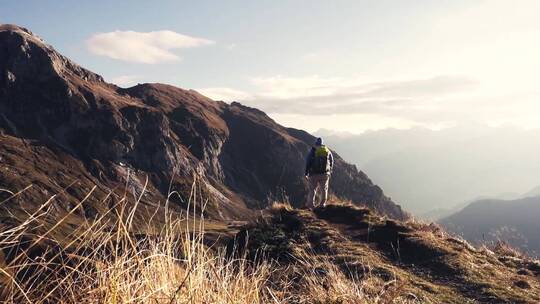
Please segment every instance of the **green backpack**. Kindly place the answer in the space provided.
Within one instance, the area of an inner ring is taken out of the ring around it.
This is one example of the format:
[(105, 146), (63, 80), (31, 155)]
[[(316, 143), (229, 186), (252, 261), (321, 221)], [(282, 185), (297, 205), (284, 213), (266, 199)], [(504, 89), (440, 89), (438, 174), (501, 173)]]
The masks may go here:
[(327, 147), (323, 145), (315, 148), (314, 158), (313, 165), (313, 173), (318, 174), (324, 174), (328, 172), (329, 172), (329, 157), (330, 151)]

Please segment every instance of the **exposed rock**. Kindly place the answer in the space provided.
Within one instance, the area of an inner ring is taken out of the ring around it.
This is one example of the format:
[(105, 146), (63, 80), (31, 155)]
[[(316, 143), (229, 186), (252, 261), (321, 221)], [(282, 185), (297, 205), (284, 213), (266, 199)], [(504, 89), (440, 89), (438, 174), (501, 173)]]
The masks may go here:
[(516, 286), (522, 289), (530, 289), (531, 287), (531, 286), (527, 281), (523, 280), (519, 280), (515, 282), (515, 286)]

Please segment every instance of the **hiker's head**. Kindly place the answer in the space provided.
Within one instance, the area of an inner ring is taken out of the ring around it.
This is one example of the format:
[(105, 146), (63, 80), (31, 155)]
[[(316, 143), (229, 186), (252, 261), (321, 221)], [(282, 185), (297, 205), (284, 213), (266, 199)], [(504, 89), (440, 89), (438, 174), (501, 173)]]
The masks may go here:
[(319, 137), (319, 139), (318, 137), (315, 143), (316, 146), (322, 146), (324, 144), (323, 139)]

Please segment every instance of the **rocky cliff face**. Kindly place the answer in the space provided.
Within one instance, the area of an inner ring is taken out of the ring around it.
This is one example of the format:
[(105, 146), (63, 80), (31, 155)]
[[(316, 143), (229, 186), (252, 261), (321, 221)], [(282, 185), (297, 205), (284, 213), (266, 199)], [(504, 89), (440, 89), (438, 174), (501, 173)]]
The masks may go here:
[[(193, 181), (197, 180), (211, 200), (208, 215), (218, 218), (239, 218), (249, 216), (252, 210), (263, 207), (271, 200), (288, 197), (293, 204), (299, 206), (305, 195), (305, 182), (302, 178), (304, 158), (314, 138), (306, 132), (285, 128), (276, 123), (261, 111), (243, 106), (238, 103), (228, 104), (210, 99), (192, 90), (185, 90), (162, 84), (142, 84), (126, 89), (104, 82), (103, 78), (79, 66), (60, 54), (26, 29), (10, 25), (0, 25), (0, 187), (15, 193), (30, 184), (35, 185), (17, 198), (19, 205), (46, 200), (50, 195), (58, 193), (63, 200), (57, 204), (61, 208), (83, 198), (86, 191), (97, 185), (97, 198), (88, 204), (87, 213), (103, 212), (106, 208), (107, 193), (117, 193), (125, 184), (136, 196), (146, 190), (141, 199), (149, 203), (164, 202), (167, 195), (174, 190), (181, 194), (171, 199), (179, 205), (186, 203)], [(362, 173), (336, 155), (336, 166), (330, 189), (338, 196), (360, 204), (366, 204), (394, 218), (403, 218), (405, 213)], [(7, 197), (6, 190), (0, 196)]]

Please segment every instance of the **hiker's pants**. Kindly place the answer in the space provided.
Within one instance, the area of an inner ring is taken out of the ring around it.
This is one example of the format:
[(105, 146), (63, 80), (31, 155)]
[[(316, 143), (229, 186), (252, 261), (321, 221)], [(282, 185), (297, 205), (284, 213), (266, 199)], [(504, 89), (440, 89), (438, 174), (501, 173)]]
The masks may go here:
[(330, 176), (329, 174), (313, 174), (308, 177), (308, 184), (309, 186), (306, 204), (306, 208), (312, 208), (318, 205), (316, 203), (317, 195), (318, 191), (322, 197), (321, 202), (322, 205), (326, 204), (328, 197), (329, 184)]

